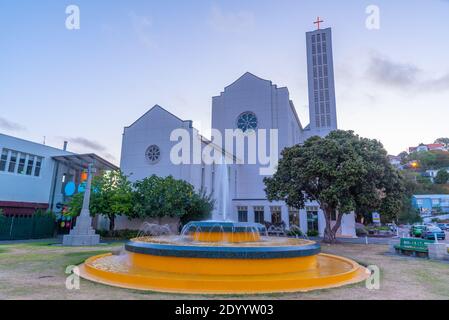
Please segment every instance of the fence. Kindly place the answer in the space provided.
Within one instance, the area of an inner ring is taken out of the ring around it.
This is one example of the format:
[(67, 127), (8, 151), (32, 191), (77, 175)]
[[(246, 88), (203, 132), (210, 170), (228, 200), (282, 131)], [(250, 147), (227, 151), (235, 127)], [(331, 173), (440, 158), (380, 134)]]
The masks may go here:
[(51, 238), (54, 236), (55, 226), (55, 221), (54, 217), (48, 216), (13, 217), (8, 217), (0, 215), (0, 240), (15, 240), (38, 239)]

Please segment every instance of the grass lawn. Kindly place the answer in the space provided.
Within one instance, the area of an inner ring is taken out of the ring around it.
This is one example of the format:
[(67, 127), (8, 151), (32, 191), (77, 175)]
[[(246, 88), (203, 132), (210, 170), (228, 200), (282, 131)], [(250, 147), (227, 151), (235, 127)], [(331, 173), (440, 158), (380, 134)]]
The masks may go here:
[(110, 287), (82, 280), (80, 290), (66, 290), (65, 285), (66, 276), (65, 271), (67, 266), (79, 264), (90, 256), (122, 249), (122, 244), (118, 243), (112, 245), (104, 246), (77, 248), (70, 248), (52, 245), (49, 241), (18, 244), (0, 245), (0, 299), (179, 299), (231, 298), (274, 299), (407, 299), (449, 299), (449, 264), (423, 259), (390, 255), (387, 246), (373, 245), (340, 244), (329, 246), (323, 245), (323, 252), (341, 255), (355, 260), (365, 265), (377, 265), (381, 271), (381, 281), (380, 290), (367, 290), (364, 283), (334, 289), (328, 289), (305, 293), (260, 295), (254, 296), (208, 296), (164, 294), (152, 292), (143, 292)]

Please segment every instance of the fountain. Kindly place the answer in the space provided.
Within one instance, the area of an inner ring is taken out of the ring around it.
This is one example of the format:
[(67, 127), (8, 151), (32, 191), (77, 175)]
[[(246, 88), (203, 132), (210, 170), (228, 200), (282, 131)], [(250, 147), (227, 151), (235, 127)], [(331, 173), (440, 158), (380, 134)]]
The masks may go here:
[(78, 267), (79, 275), (85, 279), (117, 287), (164, 292), (200, 294), (246, 294), (288, 292), (300, 292), (341, 286), (362, 281), (369, 276), (369, 271), (352, 260), (332, 255), (320, 253), (321, 249), (318, 243), (304, 239), (292, 238), (268, 237), (265, 226), (253, 223), (238, 223), (223, 221), (205, 221), (203, 222), (191, 222), (184, 227), (180, 235), (170, 235), (152, 226), (146, 226), (150, 233), (131, 240), (125, 245), (125, 251), (118, 255), (107, 254), (91, 257)]

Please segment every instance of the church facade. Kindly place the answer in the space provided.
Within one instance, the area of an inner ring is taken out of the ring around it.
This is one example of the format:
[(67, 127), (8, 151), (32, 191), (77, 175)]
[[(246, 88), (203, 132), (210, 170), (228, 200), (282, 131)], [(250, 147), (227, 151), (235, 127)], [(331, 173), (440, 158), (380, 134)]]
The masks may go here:
[[(297, 225), (304, 233), (313, 229), (323, 236), (325, 225), (324, 216), (317, 202), (308, 203), (303, 210), (288, 207), (284, 202), (269, 202), (266, 198), (263, 179), (273, 173), (269, 170), (274, 167), (283, 149), (303, 142), (308, 138), (314, 135), (324, 136), (337, 128), (337, 123), (330, 28), (307, 33), (307, 50), (308, 62), (310, 124), (303, 128), (286, 87), (279, 87), (268, 80), (262, 79), (248, 72), (227, 87), (218, 95), (212, 98), (212, 139), (205, 139), (192, 125), (192, 121), (182, 120), (157, 104), (131, 125), (124, 129), (122, 145), (121, 162), (121, 170), (134, 181), (153, 175), (169, 176), (189, 182), (198, 190), (203, 190), (214, 195), (217, 204), (212, 217), (215, 220), (234, 220), (232, 221), (284, 224), (287, 229)], [(355, 219), (353, 214), (346, 214), (343, 218), (342, 225), (338, 233), (340, 236), (355, 237)], [(180, 144), (185, 144), (187, 138), (190, 148), (179, 149)], [(203, 159), (205, 155), (216, 154), (207, 161)], [(195, 149), (202, 154), (198, 157), (195, 153)], [(173, 157), (181, 155), (183, 160)]]

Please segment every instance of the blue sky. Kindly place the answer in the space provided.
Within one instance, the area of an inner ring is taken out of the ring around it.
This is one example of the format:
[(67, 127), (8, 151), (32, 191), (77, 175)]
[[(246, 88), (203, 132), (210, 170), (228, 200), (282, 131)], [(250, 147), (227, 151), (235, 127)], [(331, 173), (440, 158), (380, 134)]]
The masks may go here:
[[(363, 136), (379, 139), (390, 153), (397, 153), (421, 142), (429, 143), (439, 137), (449, 136), (449, 64), (448, 60), (449, 0), (353, 1), (243, 0), (210, 1), (202, 0), (115, 1), (97, 0), (80, 1), (0, 0), (0, 132), (39, 142), (46, 136), (47, 144), (60, 147), (64, 140), (69, 140), (69, 149), (76, 152), (95, 152), (118, 164), (123, 127), (129, 125), (156, 103), (184, 119), (190, 119), (208, 136), (211, 119), (211, 97), (219, 94), (225, 87), (247, 71), (288, 88), (303, 125), (308, 124), (305, 32), (314, 29), (313, 22), (318, 15), (325, 20), (323, 27), (333, 27), (334, 57), (339, 127), (343, 129), (351, 129)], [(80, 30), (65, 29), (66, 7), (72, 3), (80, 7)], [(366, 7), (372, 3), (380, 8), (380, 30), (369, 30), (365, 27)]]

